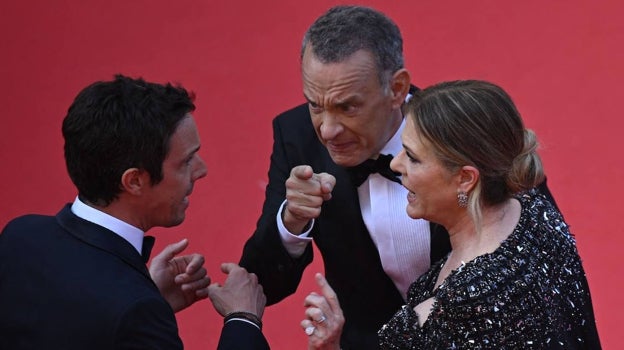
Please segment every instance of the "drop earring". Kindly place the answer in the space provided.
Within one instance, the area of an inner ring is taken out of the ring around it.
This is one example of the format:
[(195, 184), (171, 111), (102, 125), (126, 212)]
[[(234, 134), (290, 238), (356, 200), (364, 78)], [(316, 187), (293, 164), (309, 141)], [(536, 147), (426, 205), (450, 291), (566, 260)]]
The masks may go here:
[(467, 207), (468, 203), (468, 198), (467, 193), (463, 191), (459, 191), (457, 194), (457, 198), (458, 204), (460, 208), (464, 208)]

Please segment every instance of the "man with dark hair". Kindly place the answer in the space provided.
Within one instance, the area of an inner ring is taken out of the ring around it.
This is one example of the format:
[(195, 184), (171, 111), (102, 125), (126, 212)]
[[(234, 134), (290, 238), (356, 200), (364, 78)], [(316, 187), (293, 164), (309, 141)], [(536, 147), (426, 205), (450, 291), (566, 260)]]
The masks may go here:
[(174, 313), (203, 298), (210, 297), (217, 311), (226, 317), (219, 348), (268, 349), (260, 329), (265, 297), (254, 276), (235, 264), (223, 264), (222, 271), (229, 274), (224, 285), (211, 285), (203, 266), (204, 258), (198, 254), (176, 257), (188, 244), (187, 239), (171, 245), (153, 259), (149, 272), (146, 265), (154, 239), (143, 234), (153, 227), (171, 227), (183, 222), (195, 181), (207, 175), (206, 165), (199, 156), (200, 138), (191, 112), (195, 109), (192, 98), (184, 88), (147, 82), (118, 75), (113, 81), (94, 83), (80, 92), (69, 109), (62, 126), (66, 163), (69, 174), (79, 193), (72, 204), (67, 204), (56, 216), (28, 215), (14, 219), (2, 230), (0, 241), (0, 349), (183, 349)]
[[(424, 220), (412, 220), (405, 213), (407, 191), (389, 168), (390, 159), (402, 149), (400, 137), (404, 124), (401, 108), (411, 89), (409, 72), (404, 68), (401, 33), (394, 22), (379, 11), (359, 6), (336, 6), (316, 20), (305, 34), (301, 51), (301, 67), (304, 96), (308, 102), (276, 116), (273, 122), (274, 142), (263, 210), (254, 233), (245, 245), (240, 264), (258, 275), (270, 306), (295, 292), (305, 268), (314, 258), (310, 243), (313, 239), (324, 259), (326, 279), (335, 291), (344, 313), (345, 322), (340, 344), (342, 349), (378, 349), (377, 330), (404, 304), (409, 285), (450, 250), (448, 235), (442, 227)], [(312, 321), (315, 326), (305, 328), (308, 335), (314, 334), (315, 329), (338, 321), (319, 314)]]

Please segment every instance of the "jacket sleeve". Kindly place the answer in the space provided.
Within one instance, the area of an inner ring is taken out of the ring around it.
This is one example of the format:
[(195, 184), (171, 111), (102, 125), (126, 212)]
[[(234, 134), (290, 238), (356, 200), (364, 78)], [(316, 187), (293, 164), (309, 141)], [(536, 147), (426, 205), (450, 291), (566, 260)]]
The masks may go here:
[(312, 245), (307, 246), (303, 255), (298, 258), (292, 258), (283, 245), (277, 226), (276, 217), (279, 207), (285, 199), (285, 182), (294, 166), (305, 164), (300, 150), (301, 146), (292, 141), (285, 141), (287, 131), (292, 135), (298, 133), (291, 127), (286, 130), (280, 121), (289, 118), (299, 118), (291, 114), (295, 112), (302, 113), (301, 106), (296, 109), (286, 112), (273, 120), (273, 132), (274, 140), (268, 175), (269, 180), (266, 190), (262, 213), (257, 223), (256, 230), (246, 243), (239, 264), (257, 275), (267, 298), (267, 306), (276, 303), (295, 292), (300, 281), (305, 267), (313, 260)]
[(164, 299), (150, 296), (141, 299), (133, 303), (124, 314), (121, 318), (116, 328), (114, 349), (124, 350), (139, 349), (170, 350), (183, 349), (183, 345), (181, 339), (179, 338), (177, 325), (173, 310)]
[(260, 329), (253, 325), (242, 321), (230, 321), (223, 326), (217, 350), (266, 350), (270, 349), (267, 341)]

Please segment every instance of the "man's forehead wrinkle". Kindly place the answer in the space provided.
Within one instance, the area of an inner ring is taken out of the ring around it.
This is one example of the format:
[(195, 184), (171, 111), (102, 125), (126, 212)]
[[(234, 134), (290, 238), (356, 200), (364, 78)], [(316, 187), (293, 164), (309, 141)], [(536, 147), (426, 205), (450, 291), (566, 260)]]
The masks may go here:
[(327, 89), (321, 88), (316, 84), (305, 84), (308, 85), (304, 89), (304, 96), (310, 101), (317, 103), (332, 105), (339, 105), (351, 102), (358, 99), (361, 94), (363, 87), (355, 87), (359, 84), (355, 78), (351, 81), (344, 81), (334, 85)]

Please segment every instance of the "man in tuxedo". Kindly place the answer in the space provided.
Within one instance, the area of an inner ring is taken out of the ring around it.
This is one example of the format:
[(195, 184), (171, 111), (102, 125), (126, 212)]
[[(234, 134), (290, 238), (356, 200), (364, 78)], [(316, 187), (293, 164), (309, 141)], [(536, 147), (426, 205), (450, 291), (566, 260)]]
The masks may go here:
[[(326, 279), (336, 292), (346, 320), (341, 338), (341, 349), (378, 349), (377, 331), (404, 303), (409, 285), (449, 251), (448, 233), (440, 226), (423, 220), (412, 220), (405, 213), (407, 191), (389, 168), (389, 162), (402, 148), (400, 135), (405, 123), (401, 108), (411, 89), (409, 72), (404, 68), (401, 33), (395, 23), (383, 14), (370, 8), (355, 6), (338, 6), (332, 8), (313, 23), (304, 36), (301, 55), (303, 94), (308, 102), (281, 114), (273, 120), (274, 142), (264, 205), (254, 233), (245, 244), (240, 264), (258, 275), (270, 306), (295, 292), (305, 267), (313, 260), (312, 239), (316, 244), (324, 260)], [(320, 314), (314, 324), (319, 327), (334, 321)], [(306, 333), (313, 334), (314, 328), (307, 327)]]
[[(442, 257), (449, 250), (447, 234), (442, 228), (422, 220), (412, 220), (405, 213), (407, 192), (388, 167), (390, 159), (385, 156), (398, 153), (402, 148), (400, 134), (404, 124), (401, 107), (409, 93), (410, 76), (403, 63), (401, 34), (395, 23), (380, 12), (369, 8), (354, 6), (336, 6), (315, 21), (304, 36), (301, 57), (303, 93), (308, 102), (276, 116), (273, 122), (274, 143), (263, 211), (253, 236), (246, 242), (240, 264), (258, 275), (269, 304), (276, 303), (296, 291), (304, 269), (314, 258), (310, 242), (314, 240), (324, 260), (326, 278), (337, 294), (346, 319), (341, 342), (342, 349), (378, 349), (376, 332), (403, 304), (409, 284), (427, 270), (432, 262)], [(362, 167), (377, 171), (369, 176), (358, 173)], [(377, 169), (374, 160), (384, 163)]]
[(200, 140), (192, 113), (194, 109), (193, 99), (184, 88), (152, 83), (117, 75), (113, 81), (93, 83), (80, 92), (69, 109), (62, 126), (67, 170), (79, 193), (72, 204), (65, 205), (56, 216), (28, 215), (17, 218), (8, 223), (0, 235), (0, 349), (183, 349), (174, 313), (203, 298), (210, 297), (217, 311), (226, 317), (219, 345), (219, 349), (269, 349), (259, 327), (266, 299), (256, 277), (234, 263), (224, 264), (221, 270), (229, 275), (224, 285), (210, 284), (201, 255), (176, 256), (189, 245), (186, 239), (167, 247), (153, 259), (149, 271), (146, 265), (154, 239), (143, 234), (153, 227), (171, 227), (183, 222), (195, 181), (207, 175), (206, 165), (198, 154)]

